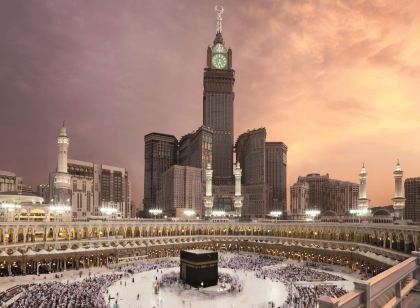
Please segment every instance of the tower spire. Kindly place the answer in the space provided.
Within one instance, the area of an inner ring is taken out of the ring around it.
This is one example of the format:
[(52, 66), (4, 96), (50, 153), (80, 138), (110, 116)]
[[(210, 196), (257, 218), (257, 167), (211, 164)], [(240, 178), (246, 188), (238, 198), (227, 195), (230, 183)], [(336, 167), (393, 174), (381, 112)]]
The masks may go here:
[(222, 33), (222, 15), (224, 11), (224, 10), (223, 6), (220, 6), (220, 8), (217, 4), (215, 7), (215, 11), (217, 16), (216, 17), (216, 34), (218, 33)]
[(215, 9), (216, 15), (216, 36), (214, 41), (214, 45), (216, 45), (218, 43), (224, 44), (223, 38), (222, 35), (222, 19), (223, 21), (222, 15), (224, 11), (224, 10), (223, 6), (220, 6), (220, 8), (217, 4), (214, 9)]

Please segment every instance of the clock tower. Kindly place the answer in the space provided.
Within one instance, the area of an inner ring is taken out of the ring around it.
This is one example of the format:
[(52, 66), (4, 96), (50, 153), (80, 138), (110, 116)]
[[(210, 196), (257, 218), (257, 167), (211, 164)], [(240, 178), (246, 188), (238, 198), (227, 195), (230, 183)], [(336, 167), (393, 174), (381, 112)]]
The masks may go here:
[(216, 6), (215, 9), (217, 17), (216, 20), (216, 35), (212, 46), (209, 46), (207, 50), (207, 66), (204, 70), (204, 78), (203, 82), (204, 86), (203, 97), (203, 125), (212, 129), (213, 133), (212, 155), (213, 183), (217, 185), (233, 184), (233, 148), (234, 144), (233, 127), (233, 110), (234, 94), (233, 89), (235, 78), (235, 72), (232, 68), (232, 52), (230, 48), (226, 48), (222, 33), (222, 17), (223, 9)]

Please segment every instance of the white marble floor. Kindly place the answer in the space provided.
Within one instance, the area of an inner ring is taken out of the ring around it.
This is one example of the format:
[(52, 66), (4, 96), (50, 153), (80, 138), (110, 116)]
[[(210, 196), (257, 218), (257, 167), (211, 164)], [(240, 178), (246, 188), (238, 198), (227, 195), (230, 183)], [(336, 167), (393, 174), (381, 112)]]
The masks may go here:
[[(118, 307), (123, 308), (181, 308), (185, 307), (202, 308), (214, 308), (218, 307), (229, 308), (264, 308), (269, 307), (268, 302), (273, 301), (276, 307), (282, 304), (287, 299), (287, 290), (284, 284), (269, 280), (259, 279), (251, 272), (237, 271), (221, 268), (219, 272), (226, 272), (232, 275), (237, 275), (242, 284), (242, 291), (239, 293), (229, 294), (224, 294), (214, 297), (203, 294), (196, 290), (178, 291), (171, 290), (167, 288), (161, 289), (158, 295), (155, 295), (153, 289), (153, 282), (155, 281), (156, 271), (151, 271), (140, 273), (134, 275), (134, 284), (131, 277), (127, 278), (123, 278), (121, 285), (119, 281), (109, 287), (109, 293), (105, 294), (107, 301), (109, 296), (114, 297), (111, 301), (111, 307), (115, 307), (115, 301), (118, 297)], [(164, 269), (163, 273), (174, 271), (179, 271), (179, 267), (170, 269)], [(137, 300), (137, 294), (140, 294), (140, 300)]]

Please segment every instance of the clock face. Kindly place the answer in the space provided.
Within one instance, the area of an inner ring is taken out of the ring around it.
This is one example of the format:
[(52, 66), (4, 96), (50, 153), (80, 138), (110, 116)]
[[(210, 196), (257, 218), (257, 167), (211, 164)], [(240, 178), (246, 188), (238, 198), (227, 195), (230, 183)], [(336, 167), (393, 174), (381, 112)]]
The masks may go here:
[(214, 54), (212, 58), (212, 63), (214, 67), (218, 69), (222, 69), (226, 67), (227, 63), (227, 60), (225, 55), (221, 54)]

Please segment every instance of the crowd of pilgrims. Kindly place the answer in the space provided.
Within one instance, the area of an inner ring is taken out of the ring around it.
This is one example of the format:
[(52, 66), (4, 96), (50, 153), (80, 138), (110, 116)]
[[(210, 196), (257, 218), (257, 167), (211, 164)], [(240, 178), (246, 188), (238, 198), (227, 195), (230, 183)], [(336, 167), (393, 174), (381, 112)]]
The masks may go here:
[(253, 271), (256, 277), (262, 279), (269, 279), (273, 281), (278, 281), (284, 283), (288, 291), (288, 296), (285, 302), (281, 307), (284, 308), (288, 307), (299, 308), (309, 308), (316, 307), (316, 303), (317, 298), (323, 295), (331, 297), (339, 297), (347, 293), (344, 289), (333, 284), (301, 285), (296, 285), (295, 282), (309, 282), (344, 281), (345, 279), (337, 275), (312, 269), (308, 267), (304, 267), (292, 263), (285, 266), (278, 266), (285, 258), (262, 255), (244, 254), (235, 255), (229, 254), (219, 255), (219, 267), (224, 267), (239, 270)]
[(331, 297), (339, 297), (345, 294), (346, 292), (343, 288), (332, 285), (322, 285), (306, 286), (302, 286), (290, 284), (286, 284), (288, 291), (288, 296), (285, 303), (282, 306), (282, 308), (287, 308), (291, 307), (296, 308), (305, 308), (316, 307), (317, 303), (317, 298), (323, 295)]
[[(122, 277), (130, 277), (134, 274), (154, 270), (158, 273), (162, 273), (161, 269), (179, 267), (179, 259), (171, 258), (167, 259), (154, 259), (144, 260), (136, 264), (125, 266), (115, 269), (112, 273), (90, 276), (80, 281), (66, 282), (50, 281), (26, 286), (16, 301), (6, 307), (13, 308), (25, 308), (29, 307), (44, 308), (95, 308), (112, 307), (111, 297), (107, 298), (107, 288), (119, 280), (122, 285)], [(236, 270), (252, 271), (257, 278), (283, 282), (288, 290), (288, 296), (285, 303), (280, 307), (312, 308), (316, 306), (316, 299), (323, 294), (332, 297), (338, 297), (346, 293), (344, 289), (331, 284), (318, 282), (345, 280), (339, 276), (294, 264), (283, 265), (284, 258), (262, 255), (251, 254), (219, 253), (219, 268), (228, 268)], [(241, 291), (242, 286), (240, 281), (229, 275), (219, 277), (231, 285), (234, 291)], [(160, 275), (160, 281), (163, 285), (178, 282), (178, 275)], [(294, 282), (317, 282), (317, 285), (298, 285)], [(136, 297), (139, 301), (140, 294)], [(134, 276), (131, 280), (134, 284)]]
[(18, 299), (8, 306), (10, 308), (27, 308), (31, 307), (42, 308), (58, 308), (107, 307), (104, 296), (103, 296), (105, 289), (113, 283), (122, 278), (123, 275), (119, 273), (112, 273), (114, 274), (109, 274), (85, 278), (81, 281), (68, 282), (66, 283), (56, 281), (46, 282), (29, 286), (21, 295)]
[(314, 282), (315, 281), (341, 281), (346, 280), (341, 277), (327, 272), (323, 272), (317, 271), (307, 267), (304, 267), (293, 264), (288, 265), (283, 267), (278, 268), (268, 268), (261, 270), (263, 271), (256, 272), (256, 276), (260, 278), (264, 278), (268, 277), (274, 281), (279, 281), (285, 283), (292, 283), (298, 281)]
[[(176, 286), (179, 290), (180, 289), (190, 288), (185, 285), (179, 276), (179, 272), (171, 272), (164, 274), (158, 279), (156, 275), (156, 280), (161, 288), (170, 287)], [(223, 273), (219, 272), (218, 275), (218, 281), (220, 286), (225, 285), (229, 285), (226, 291), (229, 293), (241, 292), (242, 288), (241, 282), (237, 276), (234, 276), (227, 273)]]

